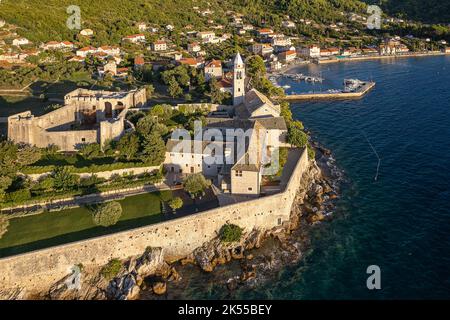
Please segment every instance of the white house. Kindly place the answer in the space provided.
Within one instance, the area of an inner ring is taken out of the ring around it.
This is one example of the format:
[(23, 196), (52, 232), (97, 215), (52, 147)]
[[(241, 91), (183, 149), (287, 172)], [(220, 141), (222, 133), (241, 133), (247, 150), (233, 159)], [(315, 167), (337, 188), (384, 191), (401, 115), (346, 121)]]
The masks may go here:
[(215, 32), (209, 31), (203, 31), (205, 32), (201, 32), (197, 33), (197, 37), (204, 43), (209, 43), (214, 42), (212, 41), (216, 38), (215, 36)]
[(258, 30), (258, 35), (261, 37), (272, 35), (275, 32), (271, 29), (267, 28), (263, 28)]
[(250, 51), (253, 53), (258, 55), (265, 56), (272, 54), (274, 50), (272, 46), (270, 44), (264, 43), (255, 43), (251, 46)]
[(222, 62), (219, 60), (212, 60), (205, 65), (204, 70), (206, 82), (214, 78), (218, 79), (222, 77), (223, 75)]
[(283, 52), (279, 54), (279, 59), (285, 63), (289, 63), (293, 61), (297, 58), (297, 54), (295, 50), (290, 50)]
[(201, 51), (201, 47), (198, 42), (192, 42), (194, 43), (189, 43), (187, 47), (188, 51), (188, 52), (192, 53), (196, 53)]
[(142, 43), (146, 41), (146, 38), (144, 34), (137, 34), (133, 35), (130, 35), (123, 38), (122, 41), (125, 41), (133, 43)]
[(59, 42), (55, 41), (51, 41), (44, 44), (41, 46), (43, 50), (61, 50), (72, 49), (74, 48), (74, 44), (71, 42), (67, 41)]
[(118, 56), (121, 54), (121, 50), (119, 47), (115, 46), (102, 46), (98, 48), (99, 53), (100, 52), (103, 52), (110, 56)]
[(324, 48), (326, 49), (321, 49), (320, 54), (321, 57), (328, 57), (332, 56), (339, 55), (340, 50), (337, 48)]
[(93, 54), (97, 52), (97, 48), (90, 46), (89, 47), (85, 47), (80, 49), (76, 51), (76, 54), (77, 56), (85, 58), (86, 57), (90, 54)]
[(271, 42), (273, 46), (286, 47), (291, 46), (292, 44), (291, 38), (287, 37), (283, 35), (280, 35), (272, 37)]
[(282, 27), (287, 28), (295, 28), (296, 26), (296, 25), (293, 21), (287, 20), (286, 20), (282, 22)]
[(89, 29), (84, 29), (80, 31), (80, 35), (88, 37), (93, 36), (94, 33), (93, 30)]
[(139, 31), (142, 32), (143, 32), (147, 30), (147, 24), (144, 22), (138, 22), (140, 23), (136, 23), (138, 24), (136, 25)]
[(15, 46), (20, 46), (29, 44), (30, 42), (29, 40), (23, 37), (15, 39), (12, 41), (12, 45)]
[(151, 46), (151, 49), (156, 52), (160, 51), (164, 51), (167, 50), (167, 45), (166, 41), (162, 40), (158, 40), (154, 42), (153, 42)]
[(320, 57), (321, 53), (321, 48), (315, 45), (309, 45), (311, 46), (304, 47), (299, 49), (300, 54), (303, 56), (311, 58), (316, 58)]

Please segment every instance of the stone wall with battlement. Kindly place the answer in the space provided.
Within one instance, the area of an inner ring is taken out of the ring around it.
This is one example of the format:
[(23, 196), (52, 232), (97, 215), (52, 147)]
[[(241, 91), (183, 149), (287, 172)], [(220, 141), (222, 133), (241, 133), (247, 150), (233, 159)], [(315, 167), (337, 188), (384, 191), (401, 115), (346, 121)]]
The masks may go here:
[(125, 116), (128, 108), (145, 106), (147, 100), (145, 88), (128, 92), (117, 92), (95, 91), (83, 89), (78, 89), (65, 96), (65, 106), (39, 117), (35, 117), (29, 111), (8, 117), (8, 139), (17, 143), (25, 143), (44, 148), (50, 145), (56, 145), (63, 151), (77, 151), (83, 144), (94, 143), (99, 143), (103, 145), (106, 141), (120, 138), (125, 131)]
[(269, 230), (289, 220), (291, 209), (302, 180), (303, 175), (309, 167), (308, 155), (306, 150), (295, 150), (294, 158), (295, 162), (288, 166), (291, 172), (282, 192), (271, 196), (264, 197), (211, 210), (178, 219), (106, 236), (91, 239), (6, 258), (0, 260), (0, 286), (5, 290), (20, 287), (26, 289), (28, 294), (47, 291), (51, 285), (68, 274), (73, 266), (81, 263), (85, 266), (101, 266), (107, 263), (112, 258), (124, 259), (142, 254), (147, 247), (163, 247), (166, 260), (171, 261), (181, 258), (189, 254), (196, 248), (217, 236), (219, 231), (224, 224), (229, 223), (238, 225), (248, 232), (255, 228)]

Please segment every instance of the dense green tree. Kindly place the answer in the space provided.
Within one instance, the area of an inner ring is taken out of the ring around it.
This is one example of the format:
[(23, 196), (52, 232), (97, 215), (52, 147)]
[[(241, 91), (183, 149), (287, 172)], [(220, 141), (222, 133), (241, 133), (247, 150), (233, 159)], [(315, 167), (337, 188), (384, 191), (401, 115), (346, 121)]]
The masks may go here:
[(17, 159), (18, 147), (18, 146), (9, 141), (4, 141), (0, 143), (0, 169), (3, 175), (4, 174), (5, 174), (13, 172), (15, 168), (15, 163)]
[(209, 85), (210, 85), (211, 102), (214, 103), (218, 104), (222, 104), (223, 102), (226, 98), (226, 94), (220, 90), (217, 80), (214, 78), (212, 78)]
[(183, 207), (183, 201), (180, 197), (176, 197), (169, 201), (169, 205), (174, 212), (179, 209)]
[(308, 142), (308, 136), (303, 130), (303, 126), (301, 122), (297, 121), (294, 121), (290, 126), (288, 132), (288, 142), (293, 145), (300, 148), (307, 146)]
[(161, 165), (165, 158), (165, 152), (166, 150), (164, 141), (161, 137), (157, 132), (154, 132), (148, 136), (145, 140), (143, 149), (141, 157), (142, 161), (147, 164), (153, 166), (157, 166)]
[(149, 84), (145, 86), (146, 91), (146, 95), (147, 99), (150, 99), (153, 95), (155, 91), (155, 89), (153, 85)]
[(33, 185), (33, 192), (38, 191), (47, 192), (53, 190), (55, 186), (55, 182), (53, 177), (51, 176), (47, 176), (38, 181), (40, 182), (38, 182), (34, 187)]
[(222, 242), (227, 243), (237, 242), (240, 241), (241, 237), (242, 237), (243, 229), (236, 225), (232, 224), (226, 224), (221, 228), (220, 233), (220, 238)]
[(121, 138), (117, 144), (117, 149), (120, 153), (121, 157), (127, 159), (128, 161), (132, 159), (136, 158), (138, 152), (140, 147), (139, 139), (137, 135), (134, 133), (127, 133)]
[(168, 84), (168, 88), (167, 90), (169, 95), (173, 98), (179, 97), (182, 95), (183, 91), (183, 90), (178, 83), (175, 78), (172, 77), (169, 81)]
[(196, 173), (198, 174), (193, 174), (188, 176), (185, 180), (183, 184), (184, 185), (184, 189), (192, 196), (197, 196), (205, 192), (206, 189), (210, 187), (211, 183), (211, 182), (204, 177), (202, 173)]
[(6, 193), (6, 191), (11, 185), (13, 181), (13, 180), (10, 176), (4, 175), (0, 175), (0, 200), (1, 202), (4, 198)]
[(102, 156), (102, 152), (100, 144), (96, 143), (92, 143), (90, 144), (86, 144), (81, 147), (80, 152), (86, 159), (93, 159)]
[(155, 132), (159, 134), (160, 136), (164, 136), (168, 133), (168, 129), (164, 124), (160, 123), (156, 117), (150, 114), (139, 120), (136, 127), (138, 133), (143, 139), (147, 139), (151, 134)]
[(40, 149), (36, 147), (28, 145), (23, 145), (18, 148), (16, 164), (20, 167), (24, 167), (35, 163), (42, 158), (42, 153)]
[(80, 179), (78, 175), (72, 174), (68, 168), (66, 167), (56, 167), (52, 174), (52, 175), (54, 179), (54, 185), (55, 189), (62, 191), (66, 191), (69, 190), (74, 189), (78, 186), (79, 182)]
[(92, 208), (92, 215), (94, 224), (98, 226), (108, 227), (116, 224), (119, 220), (122, 214), (122, 207), (120, 203), (115, 201), (109, 202), (103, 204), (97, 205)]

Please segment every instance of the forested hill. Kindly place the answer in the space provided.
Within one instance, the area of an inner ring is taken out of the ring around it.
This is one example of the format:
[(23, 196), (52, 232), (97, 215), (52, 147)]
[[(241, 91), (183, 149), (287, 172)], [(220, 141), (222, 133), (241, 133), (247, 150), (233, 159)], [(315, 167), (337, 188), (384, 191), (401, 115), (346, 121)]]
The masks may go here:
[[(0, 18), (22, 28), (18, 32), (34, 41), (62, 40), (73, 39), (75, 32), (67, 28), (65, 23), (68, 17), (66, 10), (69, 5), (80, 5), (84, 28), (91, 28), (96, 31), (96, 40), (108, 42), (117, 42), (123, 36), (137, 31), (132, 27), (134, 22), (141, 21), (157, 24), (172, 24), (177, 27), (191, 25), (196, 28), (208, 25), (207, 20), (212, 18), (218, 22), (226, 22), (226, 11), (232, 9), (244, 13), (257, 25), (263, 22), (269, 23), (281, 21), (286, 14), (296, 18), (304, 18), (322, 22), (333, 21), (338, 21), (343, 19), (342, 11), (358, 12), (364, 10), (365, 4), (357, 0), (106, 0), (2, 0), (0, 4)], [(203, 17), (193, 10), (195, 6), (203, 10), (208, 8), (215, 12), (211, 16)]]
[[(381, 0), (383, 10), (392, 15), (418, 20), (431, 23), (450, 23), (450, 0)], [(380, 4), (380, 0), (364, 0), (370, 4)]]

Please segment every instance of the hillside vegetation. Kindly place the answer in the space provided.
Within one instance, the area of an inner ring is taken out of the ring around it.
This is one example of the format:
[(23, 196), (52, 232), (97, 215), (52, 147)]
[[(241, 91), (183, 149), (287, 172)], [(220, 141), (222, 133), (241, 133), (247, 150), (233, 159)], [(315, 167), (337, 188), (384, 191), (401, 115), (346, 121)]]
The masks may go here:
[[(20, 27), (19, 33), (33, 41), (66, 40), (73, 40), (77, 34), (77, 30), (71, 30), (66, 27), (66, 21), (69, 16), (66, 10), (69, 5), (78, 5), (81, 9), (83, 28), (90, 28), (96, 31), (95, 38), (97, 42), (116, 43), (124, 36), (137, 31), (133, 26), (134, 22), (142, 21), (158, 25), (171, 24), (177, 27), (191, 25), (195, 28), (208, 27), (207, 19), (213, 18), (218, 22), (226, 23), (226, 11), (231, 9), (244, 13), (249, 20), (257, 26), (261, 26), (265, 24), (274, 25), (282, 21), (285, 15), (289, 15), (294, 18), (301, 18), (310, 19), (320, 22), (345, 20), (340, 11), (362, 11), (366, 5), (356, 0), (208, 0), (110, 0), (106, 1), (102, 0), (4, 0), (1, 4), (0, 17), (10, 23)], [(210, 8), (215, 13), (211, 16), (203, 17), (194, 10), (194, 6), (204, 9), (208, 8), (208, 3)]]
[[(450, 0), (382, 0), (382, 9), (389, 14), (420, 21), (432, 23), (450, 23)], [(378, 0), (366, 0), (367, 3), (379, 5), (380, 1)]]
[(81, 8), (82, 28), (90, 28), (96, 31), (96, 39), (103, 39), (107, 42), (117, 42), (124, 36), (137, 31), (133, 26), (134, 22), (143, 21), (156, 24), (170, 23), (178, 27), (182, 24), (198, 24), (202, 21), (199, 16), (192, 8), (194, 4), (198, 6), (206, 5), (206, 1), (177, 0), (71, 0), (4, 0), (1, 4), (0, 17), (10, 23), (23, 28), (18, 32), (34, 41), (62, 40), (73, 39), (79, 31), (67, 29), (66, 22), (69, 16), (66, 11), (69, 6), (77, 5)]

